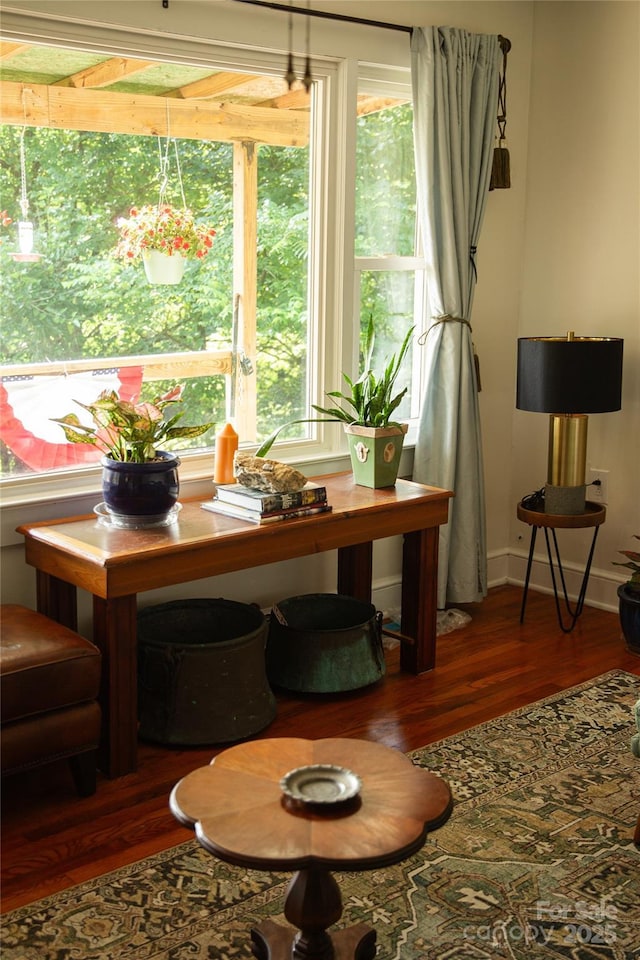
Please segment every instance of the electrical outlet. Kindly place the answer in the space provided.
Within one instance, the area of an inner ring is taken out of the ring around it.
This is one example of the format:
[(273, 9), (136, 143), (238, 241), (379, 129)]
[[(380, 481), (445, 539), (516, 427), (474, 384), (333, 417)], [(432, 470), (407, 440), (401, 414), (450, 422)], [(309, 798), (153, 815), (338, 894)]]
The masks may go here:
[(608, 485), (609, 471), (595, 468), (590, 468), (590, 482), (587, 488), (586, 500), (601, 504), (608, 504)]

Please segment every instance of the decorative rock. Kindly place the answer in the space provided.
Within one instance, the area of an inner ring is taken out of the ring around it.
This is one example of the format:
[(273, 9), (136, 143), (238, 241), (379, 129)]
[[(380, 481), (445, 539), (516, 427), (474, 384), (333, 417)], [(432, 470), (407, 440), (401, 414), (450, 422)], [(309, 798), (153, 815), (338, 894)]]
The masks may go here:
[(255, 457), (237, 452), (234, 458), (233, 474), (240, 484), (266, 492), (283, 493), (297, 492), (303, 488), (307, 482), (307, 478), (302, 473), (287, 465), (277, 461), (264, 458)]

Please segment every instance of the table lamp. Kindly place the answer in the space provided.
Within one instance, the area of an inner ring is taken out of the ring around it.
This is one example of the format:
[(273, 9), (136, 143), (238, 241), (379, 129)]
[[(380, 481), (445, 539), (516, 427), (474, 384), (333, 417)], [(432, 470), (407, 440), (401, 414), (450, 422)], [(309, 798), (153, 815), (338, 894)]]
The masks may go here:
[(623, 340), (618, 338), (576, 337), (570, 331), (566, 338), (550, 337), (519, 338), (518, 343), (516, 408), (523, 410), (550, 413), (547, 482), (545, 486), (545, 512), (566, 515), (580, 514), (585, 511), (586, 487), (585, 479), (588, 414), (615, 411), (621, 408)]

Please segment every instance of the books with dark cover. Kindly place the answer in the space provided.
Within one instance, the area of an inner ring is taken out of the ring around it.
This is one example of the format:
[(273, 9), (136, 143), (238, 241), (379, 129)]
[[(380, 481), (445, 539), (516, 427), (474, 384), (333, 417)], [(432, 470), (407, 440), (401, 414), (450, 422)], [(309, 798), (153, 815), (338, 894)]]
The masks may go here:
[(296, 519), (329, 512), (333, 509), (328, 503), (289, 508), (265, 514), (215, 499), (204, 502), (200, 505), (205, 509), (215, 513), (257, 524), (265, 524), (290, 519)]
[(266, 492), (237, 484), (217, 485), (214, 500), (237, 505), (261, 514), (265, 514), (285, 509), (327, 503), (327, 494), (325, 486), (309, 482), (301, 491), (287, 493), (278, 493)]

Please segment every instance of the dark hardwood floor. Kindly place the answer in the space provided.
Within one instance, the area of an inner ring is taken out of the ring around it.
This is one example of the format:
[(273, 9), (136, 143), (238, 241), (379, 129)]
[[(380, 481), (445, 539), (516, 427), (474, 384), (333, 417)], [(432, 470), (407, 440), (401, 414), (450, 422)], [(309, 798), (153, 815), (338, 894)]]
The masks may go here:
[[(470, 625), (439, 638), (436, 670), (419, 676), (400, 673), (397, 647), (387, 653), (387, 677), (371, 687), (349, 694), (304, 696), (278, 695), (278, 715), (262, 737), (298, 736), (308, 738), (343, 736), (377, 740), (407, 752), (545, 697), (613, 669), (622, 669), (640, 676), (640, 658), (628, 652), (621, 637), (617, 615), (587, 607), (573, 634), (565, 635), (558, 629), (553, 598), (530, 592), (525, 625), (519, 625), (521, 590), (505, 585), (491, 590), (484, 603), (463, 608), (473, 616)], [(140, 744), (138, 772), (112, 782), (99, 775), (97, 794), (87, 799), (77, 799), (66, 762), (3, 781), (2, 849), (2, 908), (3, 912), (122, 866), (189, 839), (193, 835), (174, 820), (168, 809), (169, 792), (180, 776), (210, 761), (216, 749), (172, 749)]]

